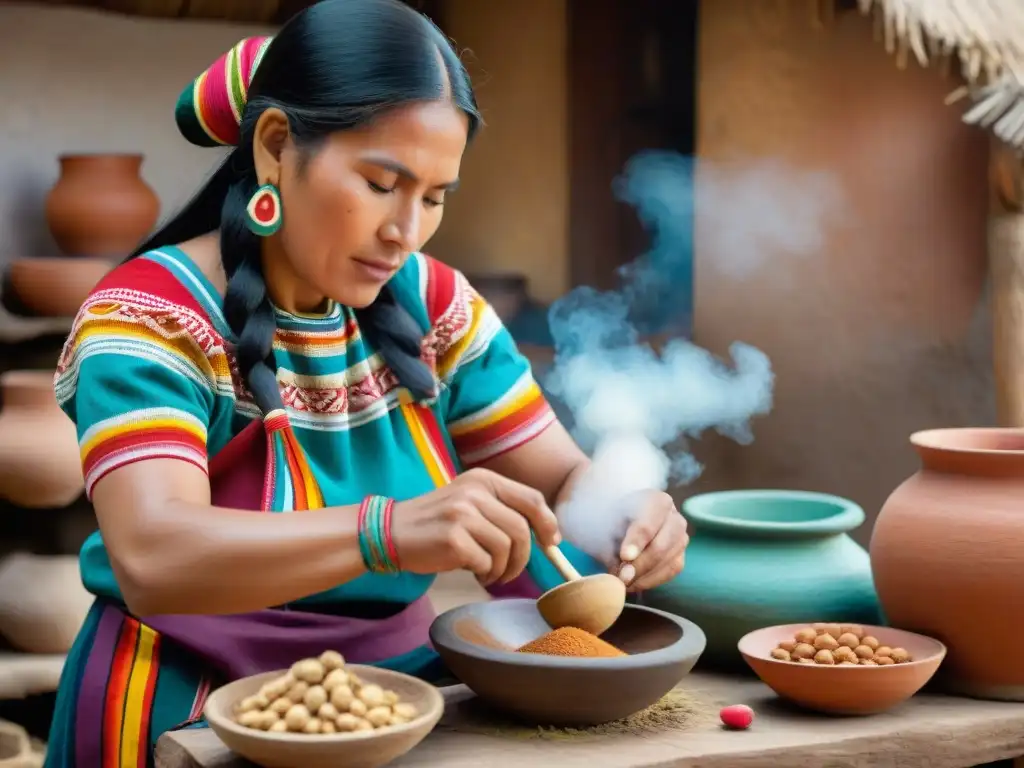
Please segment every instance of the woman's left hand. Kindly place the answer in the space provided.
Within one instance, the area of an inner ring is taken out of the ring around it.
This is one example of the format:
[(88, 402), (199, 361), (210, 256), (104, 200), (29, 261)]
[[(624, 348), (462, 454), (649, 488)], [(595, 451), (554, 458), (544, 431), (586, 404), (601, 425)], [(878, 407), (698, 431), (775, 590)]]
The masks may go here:
[(617, 572), (632, 593), (652, 588), (670, 580), (680, 573), (683, 567), (685, 551), (689, 541), (686, 520), (679, 512), (671, 496), (661, 491), (652, 490), (639, 493), (629, 500), (632, 511), (632, 521), (620, 546), (619, 556), (622, 563)]

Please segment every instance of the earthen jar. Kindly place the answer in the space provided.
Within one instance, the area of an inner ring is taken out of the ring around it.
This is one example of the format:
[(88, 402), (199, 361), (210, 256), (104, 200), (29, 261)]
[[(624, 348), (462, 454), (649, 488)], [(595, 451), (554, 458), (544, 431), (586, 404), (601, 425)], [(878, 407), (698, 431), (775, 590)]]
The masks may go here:
[(53, 389), (53, 373), (46, 371), (8, 371), (0, 376), (0, 393), (2, 400), (0, 407), (0, 497), (18, 506), (29, 508), (63, 508), (77, 499), (84, 490), (84, 484), (76, 428), (57, 404)]
[(787, 489), (740, 489), (692, 495), (683, 502), (682, 511), (690, 524), (692, 538), (687, 548), (685, 568), (679, 576), (642, 594), (643, 604), (690, 619), (704, 631), (708, 642), (699, 664), (724, 670), (746, 666), (736, 644), (749, 632), (768, 626), (822, 621), (878, 625), (881, 621), (878, 602), (873, 585), (868, 553), (849, 534), (865, 522), (864, 510), (851, 500), (829, 494)]
[(1024, 656), (1016, 651), (1024, 624), (1024, 429), (960, 428), (917, 432), (910, 438), (922, 461), (922, 468), (894, 491), (883, 507), (874, 528), (870, 549), (875, 584), (885, 615), (892, 626), (932, 636), (946, 643), (949, 652), (938, 678), (952, 691), (979, 698), (1024, 701)]
[(43, 317), (74, 317), (94, 286), (117, 262), (109, 259), (49, 258), (27, 258), (13, 261), (9, 268), (9, 279), (13, 293), (26, 310)]
[(24, 552), (17, 552), (0, 558), (0, 635), (13, 647), (23, 652), (39, 654), (63, 654), (69, 652), (95, 598), (83, 587), (77, 555), (42, 556)]
[(60, 157), (61, 175), (46, 199), (46, 219), (51, 232), (60, 248), (69, 256), (94, 256), (114, 258), (127, 256), (153, 227), (159, 214), (159, 200), (140, 175), (143, 156), (136, 154), (95, 154), (91, 155), (64, 155)]

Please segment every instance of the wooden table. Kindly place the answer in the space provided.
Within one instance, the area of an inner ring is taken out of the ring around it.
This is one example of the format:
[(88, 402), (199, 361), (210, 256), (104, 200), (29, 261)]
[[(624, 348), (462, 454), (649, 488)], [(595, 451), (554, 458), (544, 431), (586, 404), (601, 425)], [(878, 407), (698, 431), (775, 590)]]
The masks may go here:
[[(890, 713), (864, 718), (832, 718), (801, 712), (782, 704), (760, 681), (697, 673), (690, 676), (683, 686), (707, 703), (713, 717), (721, 704), (747, 703), (759, 714), (750, 730), (741, 732), (726, 731), (710, 720), (685, 730), (652, 734), (599, 737), (581, 736), (556, 740), (489, 735), (477, 731), (459, 732), (460, 720), (474, 704), (472, 694), (460, 685), (446, 692), (448, 704), (443, 722), (421, 745), (391, 765), (395, 768), (520, 768), (525, 765), (588, 768), (611, 766), (632, 768), (961, 768), (1024, 755), (1024, 704), (977, 701), (923, 693)], [(157, 744), (156, 768), (248, 768), (250, 764), (232, 755), (208, 728), (167, 734)]]

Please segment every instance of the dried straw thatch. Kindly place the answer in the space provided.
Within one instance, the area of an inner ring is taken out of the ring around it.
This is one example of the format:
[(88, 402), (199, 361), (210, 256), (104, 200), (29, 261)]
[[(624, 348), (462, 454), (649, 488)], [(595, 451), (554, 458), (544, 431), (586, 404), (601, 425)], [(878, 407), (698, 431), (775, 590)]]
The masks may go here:
[(1024, 0), (857, 0), (861, 13), (874, 16), (877, 34), (883, 39), (888, 51), (896, 55), (898, 64), (903, 66), (911, 54), (923, 66), (938, 61), (947, 64), (954, 58), (959, 60), (967, 85), (954, 91), (947, 100), (951, 103), (966, 97), (973, 103), (963, 116), (965, 122), (991, 129), (1000, 139), (1024, 152)]

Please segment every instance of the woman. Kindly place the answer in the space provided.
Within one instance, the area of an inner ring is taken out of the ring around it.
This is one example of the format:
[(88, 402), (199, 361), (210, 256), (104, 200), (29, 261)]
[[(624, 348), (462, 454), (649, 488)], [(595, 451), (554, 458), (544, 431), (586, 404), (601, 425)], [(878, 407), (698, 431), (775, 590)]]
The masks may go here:
[[(446, 38), (428, 20), (397, 0), (324, 0), (292, 19), (273, 39), (245, 39), (190, 85), (179, 101), (176, 120), (186, 138), (199, 145), (234, 145), (229, 157), (189, 205), (98, 285), (82, 309), (62, 356), (55, 384), (59, 402), (78, 427), (87, 489), (100, 525), (81, 553), (84, 584), (98, 597), (62, 676), (46, 766), (93, 768), (151, 763), (153, 744), (166, 730), (198, 723), (209, 687), (334, 647), (351, 659), (430, 677), (439, 665), (426, 637), (432, 614), (424, 596), (436, 573), (467, 568), (496, 594), (534, 594), (553, 583), (531, 552), (531, 528), (542, 545), (559, 541), (557, 510), (588, 461), (554, 417), (523, 358), (493, 312), (460, 274), (418, 252), (439, 226), (446, 195), (456, 188), (462, 155), (480, 120), (468, 76)], [(615, 570), (636, 590), (649, 588), (678, 574), (687, 539), (684, 525), (666, 494), (640, 494)]]

